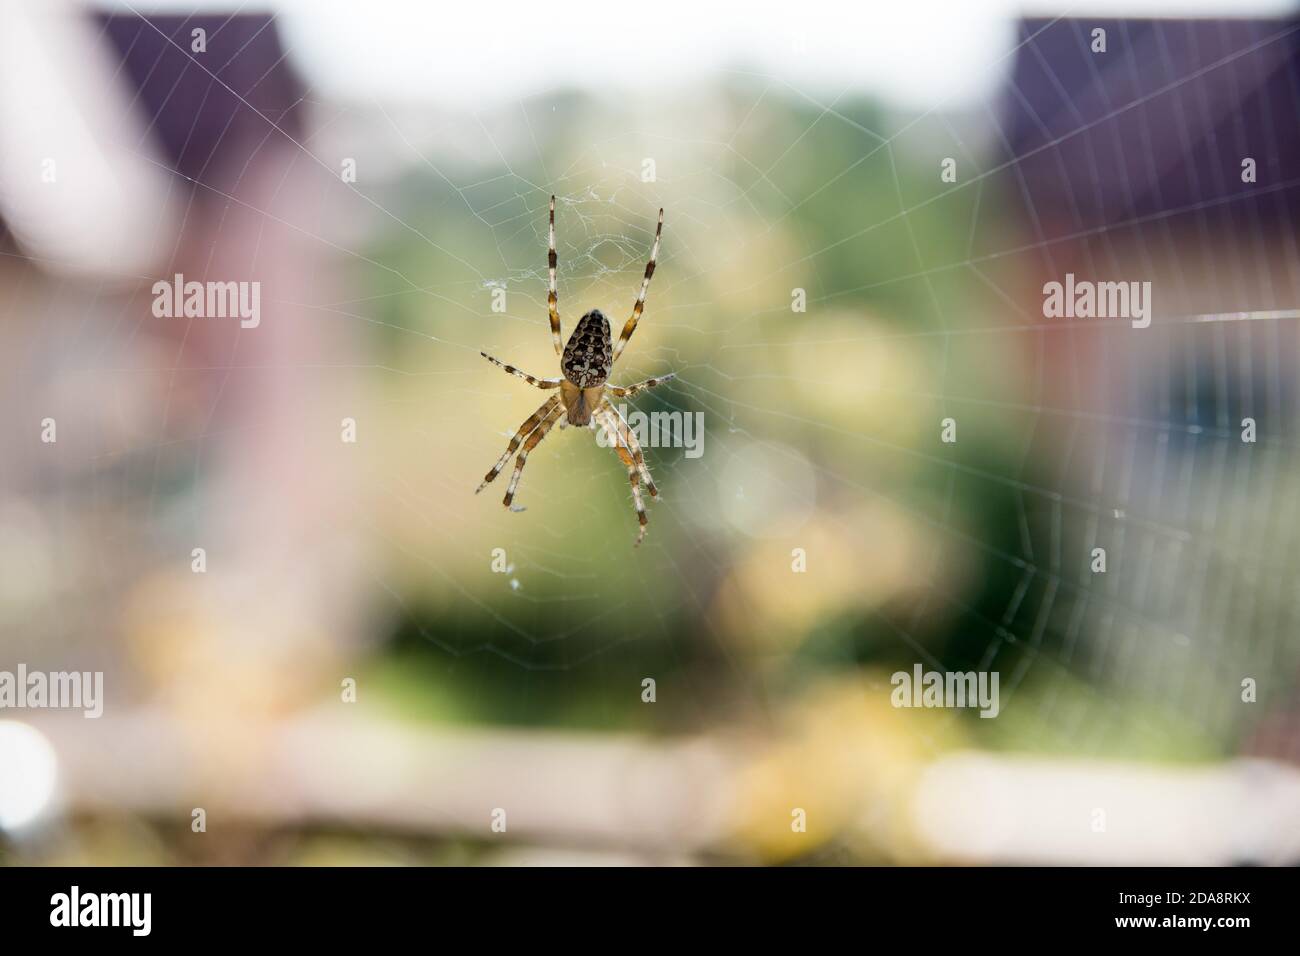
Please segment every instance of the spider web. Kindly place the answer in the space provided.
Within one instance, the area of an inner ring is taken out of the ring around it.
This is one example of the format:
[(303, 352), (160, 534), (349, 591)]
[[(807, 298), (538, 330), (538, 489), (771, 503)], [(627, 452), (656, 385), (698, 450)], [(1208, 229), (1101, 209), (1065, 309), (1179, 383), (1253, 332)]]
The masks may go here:
[[(754, 661), (772, 650), (757, 631), (787, 627), (741, 586), (727, 596), (737, 563), (789, 560), (765, 539), (800, 548), (819, 507), (853, 529), (832, 560), (862, 563), (865, 588), (877, 554), (852, 515), (877, 505), (903, 526), (915, 567), (862, 603), (843, 584), (825, 614), (859, 614), (832, 655), (853, 661), (918, 659), (937, 669), (997, 669), (1021, 734), (1074, 752), (1215, 750), (1249, 728), (1238, 698), (1243, 676), (1295, 673), (1294, 606), (1285, 583), (1294, 563), (1293, 507), (1293, 441), (1283, 423), (1294, 395), (1279, 357), (1294, 354), (1294, 248), (1270, 275), (1243, 262), (1220, 263), (1211, 310), (1177, 258), (1207, 209), (1238, 205), (1242, 233), (1261, 245), (1292, 233), (1261, 222), (1259, 210), (1295, 186), (1283, 156), (1295, 143), (1275, 138), (1213, 145), (1232, 160), (1180, 206), (1143, 210), (1157, 156), (1148, 138), (1130, 163), (1096, 156), (1120, 121), (1175, 108), (1181, 142), (1191, 151), (1222, 114), (1205, 91), (1241, 83), (1235, 102), (1254, 104), (1295, 32), (1286, 22), (1244, 33), (1224, 25), (1210, 48), (1187, 57), (1185, 25), (1138, 29), (1111, 20), (1112, 57), (1089, 96), (1110, 96), (1116, 72), (1155, 76), (1085, 117), (1039, 49), (1049, 31), (1068, 31), (1082, 49), (1089, 42), (1085, 23), (1046, 20), (1026, 26), (1016, 53), (1035, 56), (1058, 103), (1050, 117), (1020, 89), (972, 114), (893, 115), (845, 94), (818, 100), (775, 76), (736, 71), (722, 78), (727, 120), (693, 130), (686, 104), (633, 113), (597, 104), (585, 123), (569, 124), (565, 97), (541, 95), (443, 134), (467, 153), (498, 157), (493, 176), (452, 178), (425, 153), (418, 160), (453, 189), (441, 211), (488, 248), (474, 259), (482, 275), (436, 289), (476, 314), (472, 334), (451, 334), (542, 375), (552, 362), (545, 329), (545, 195), (559, 194), (560, 304), (567, 321), (597, 305), (617, 324), (636, 287), (657, 206), (669, 207), (664, 250), (644, 321), (616, 373), (624, 383), (674, 370), (678, 380), (653, 395), (664, 409), (705, 414), (708, 452), (692, 461), (673, 448), (647, 451), (666, 498), (651, 507), (651, 537), (640, 554), (624, 551), (631, 516), (617, 463), (582, 436), (552, 434), (530, 461), (521, 497), (529, 512), (477, 518), (512, 559), (510, 602), (495, 607), (507, 632), (485, 645), (424, 628), (423, 634), (455, 654), (487, 649), (527, 668), (575, 668), (657, 639), (688, 660), (721, 653), (745, 674), (726, 689), (745, 700), (762, 699), (773, 676)], [(1125, 271), (1117, 245), (1160, 282), (1157, 327), (1143, 340), (1118, 321), (1043, 321), (1023, 275), (1059, 276), (1070, 266), (1103, 279)], [(1042, 210), (1023, 170), (1029, 158), (1085, 150), (1114, 180), (1122, 206), (1106, 220), (1088, 214), (1088, 181), (1064, 175), (1062, 209)], [(819, 412), (816, 391), (847, 392), (847, 400), (916, 403), (934, 418), (899, 429)], [(513, 383), (477, 370), (471, 353), (453, 368), (474, 402), (508, 424), (532, 410)], [(853, 195), (885, 189), (849, 232), (798, 215), (828, 195)], [(899, 388), (843, 389), (844, 379), (884, 372), (836, 358), (836, 350), (915, 367)], [(1280, 176), (1258, 190), (1231, 189), (1238, 154), (1247, 147)], [(910, 172), (940, 155), (977, 170), (948, 191)], [(973, 453), (950, 453), (926, 434), (949, 414), (978, 436)], [(1043, 138), (1019, 150), (1008, 141), (1007, 112), (1029, 116)], [(1253, 412), (1279, 425), (1253, 447), (1241, 445), (1239, 421)], [(493, 459), (492, 445), (476, 441), (448, 449), (452, 461)], [(803, 601), (797, 577), (759, 576), (791, 603)], [(483, 315), (484, 289), (508, 289), (508, 314)], [(1011, 236), (1005, 211), (1019, 202), (1029, 239)], [(871, 333), (846, 329), (845, 313), (872, 312)], [(1093, 573), (1087, 557), (1100, 544), (1110, 553), (1106, 574)], [(537, 130), (549, 121), (564, 129), (563, 140), (539, 144)], [(856, 254), (862, 281), (826, 262)], [(808, 287), (809, 313), (791, 313), (793, 288)], [(981, 367), (992, 360), (1014, 368), (1011, 385)], [(810, 181), (807, 166), (828, 153), (837, 164)], [(1098, 354), (1090, 373), (1061, 357)], [(404, 142), (403, 119), (384, 118)]]
[[(528, 674), (523, 694), (558, 697), (581, 679), (635, 687), (650, 666), (676, 676), (684, 726), (700, 722), (720, 700), (758, 711), (796, 675), (863, 664), (999, 669), (1008, 723), (1084, 754), (1135, 738), (1165, 749), (1228, 748), (1247, 730), (1236, 691), (1243, 676), (1294, 675), (1296, 493), (1290, 359), (1295, 353), (1294, 238), (1277, 272), (1221, 262), (1211, 308), (1194, 308), (1205, 289), (1176, 260), (1188, 243), (1171, 225), (1223, 206), (1244, 208), (1241, 234), (1262, 247), (1295, 232), (1249, 218), (1295, 189), (1290, 141), (1268, 126), (1249, 150), (1277, 175), (1247, 193), (1222, 173), (1174, 214), (1141, 209), (1136, 171), (1159, 160), (1149, 140), (1132, 145), (1145, 161), (1106, 168), (1132, 208), (1096, 223), (1085, 184), (1065, 173), (1064, 206), (1046, 210), (1023, 172), (1031, 158), (1065, 156), (1116, 120), (1170, 105), (1188, 140), (1219, 116), (1204, 90), (1232, 70), (1263, 69), (1295, 29), (1278, 23), (1244, 38), (1223, 26), (1219, 52), (1181, 61), (1167, 54), (1181, 25), (1133, 39), (1114, 21), (1110, 70), (1168, 70), (1161, 82), (1083, 114), (1048, 60), (1042, 78), (1062, 108), (1046, 118), (1020, 89), (975, 111), (898, 114), (852, 91), (813, 94), (757, 70), (726, 70), (705, 97), (618, 102), (551, 90), (475, 116), (303, 97), (313, 122), (300, 140), (212, 72), (211, 96), (237, 98), (243, 118), (262, 124), (264, 150), (288, 150), (280, 197), (200, 173), (188, 202), (215, 201), (327, 254), (357, 292), (272, 301), (304, 310), (337, 341), (301, 362), (318, 372), (333, 421), (354, 394), (370, 439), (356, 467), (357, 517), (335, 516), (364, 540), (362, 630), (412, 633), (444, 656), (446, 673), (486, 681), (462, 661)], [(649, 537), (638, 551), (624, 467), (585, 430), (554, 430), (529, 459), (513, 514), (499, 504), (505, 476), (476, 499), (471, 492), (517, 426), (546, 396), (481, 361), (480, 349), (542, 377), (557, 374), (546, 321), (546, 198), (556, 193), (560, 306), (567, 334), (583, 311), (599, 306), (618, 328), (634, 300), (660, 205), (667, 209), (663, 247), (642, 322), (614, 373), (621, 385), (673, 371), (678, 378), (630, 403), (641, 410), (704, 414), (704, 454), (645, 449), (664, 500), (649, 503)], [(1123, 321), (1042, 319), (1035, 276), (1064, 273), (1075, 239), (1097, 278), (1161, 276), (1155, 324), (1142, 338)], [(1050, 31), (1067, 30), (1086, 46), (1084, 25), (1048, 19), (1027, 30), (1006, 60), (1033, 54)], [(235, 395), (247, 370), (234, 348), (211, 369)], [(136, 449), (155, 454), (149, 508), (157, 522), (165, 435)], [(1042, 139), (1016, 149), (1006, 111), (1031, 117)], [(224, 446), (205, 431), (195, 442), (194, 481)], [(1249, 414), (1264, 422), (1257, 445), (1241, 445), (1239, 420)], [(940, 157), (957, 159), (959, 181), (944, 185), (936, 174)], [(940, 420), (957, 420), (957, 445), (938, 441)], [(357, 183), (339, 181), (339, 158), (356, 159)], [(1090, 572), (1087, 555), (1106, 546), (1108, 572)], [(807, 549), (808, 573), (789, 570), (794, 548)], [(125, 496), (115, 472), (102, 476), (109, 497)], [(1096, 355), (1090, 373), (1059, 356)], [(807, 312), (791, 311), (794, 289), (806, 290)], [(198, 495), (188, 520), (210, 524)], [(508, 572), (492, 571), (494, 548), (504, 550)], [(505, 312), (493, 311), (493, 290), (505, 290)]]

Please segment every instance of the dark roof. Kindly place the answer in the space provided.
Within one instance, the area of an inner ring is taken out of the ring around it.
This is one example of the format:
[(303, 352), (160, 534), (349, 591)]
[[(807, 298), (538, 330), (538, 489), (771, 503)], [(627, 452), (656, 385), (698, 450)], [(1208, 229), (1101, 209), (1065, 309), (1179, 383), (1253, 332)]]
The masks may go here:
[[(227, 189), (256, 154), (270, 144), (284, 146), (288, 141), (271, 123), (296, 139), (301, 139), (303, 84), (290, 66), (274, 19), (268, 14), (183, 16), (149, 14), (146, 20), (133, 14), (106, 14), (99, 16), (107, 41), (122, 60), (122, 70), (171, 168), (219, 189)], [(201, 27), (206, 33), (206, 53), (191, 53), (192, 31)]]
[[(1004, 192), (1040, 223), (1046, 238), (1141, 219), (1168, 221), (1175, 228), (1199, 215), (1198, 229), (1295, 229), (1300, 213), (1300, 19), (1150, 20), (1087, 19), (1024, 20), (1016, 40), (1021, 43), (1000, 112), (1005, 151), (1000, 161), (1017, 159)], [(1247, 156), (1257, 162), (1257, 184), (1241, 182), (1242, 159)], [(1093, 28), (1106, 30), (1107, 52), (1093, 53), (1090, 46)]]

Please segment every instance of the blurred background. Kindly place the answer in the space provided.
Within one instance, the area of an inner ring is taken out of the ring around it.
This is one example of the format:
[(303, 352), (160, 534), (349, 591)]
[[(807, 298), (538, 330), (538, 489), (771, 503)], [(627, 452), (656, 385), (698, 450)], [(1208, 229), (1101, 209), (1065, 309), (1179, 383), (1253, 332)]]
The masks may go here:
[[(0, 709), (0, 862), (113, 864), (1300, 863), (1300, 466), (1296, 423), (1300, 313), (1300, 20), (1290, 2), (1101, 1), (1058, 8), (1009, 2), (767, 6), (331, 3), (2, 3), (0, 37), (0, 670), (103, 671), (105, 712)], [(532, 455), (512, 513), (499, 504), (504, 482), (472, 493), (540, 394), (480, 359), (482, 349), (541, 377), (559, 374), (546, 319), (546, 207), (554, 192), (564, 331), (592, 307), (621, 325), (634, 300), (661, 205), (666, 229), (645, 315), (612, 380), (678, 376), (629, 403), (640, 411), (702, 414), (703, 450), (646, 449), (661, 495), (640, 548), (624, 467), (585, 430), (554, 430)], [(1000, 714), (893, 708), (889, 675), (914, 667), (1000, 673)], [(1043, 318), (1043, 284), (1065, 276), (1153, 283), (1153, 321)], [(152, 285), (180, 273), (188, 280), (260, 282), (261, 321), (155, 316)]]

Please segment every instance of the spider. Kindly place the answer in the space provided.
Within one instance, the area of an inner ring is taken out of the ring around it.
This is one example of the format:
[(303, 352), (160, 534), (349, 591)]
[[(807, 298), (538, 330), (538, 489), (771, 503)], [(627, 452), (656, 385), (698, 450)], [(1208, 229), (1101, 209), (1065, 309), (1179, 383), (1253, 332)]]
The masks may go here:
[(635, 330), (643, 312), (646, 293), (655, 270), (663, 224), (663, 209), (659, 210), (658, 223), (640, 291), (629, 318), (612, 349), (609, 320), (596, 308), (582, 315), (566, 345), (562, 346), (556, 279), (557, 257), (555, 242), (555, 197), (551, 196), (549, 209), (548, 304), (551, 335), (556, 352), (561, 358), (559, 378), (536, 378), (481, 351), (486, 360), (542, 390), (559, 389), (518, 428), (504, 453), (476, 490), (476, 494), (496, 478), (514, 452), (522, 445), (502, 504), (510, 508), (529, 454), (557, 423), (601, 429), (627, 469), (639, 526), (635, 544), (639, 546), (646, 532), (647, 518), (640, 486), (643, 481), (652, 499), (659, 496), (636, 437), (607, 395), (627, 398), (675, 378), (673, 372), (624, 387), (608, 384), (607, 378)]

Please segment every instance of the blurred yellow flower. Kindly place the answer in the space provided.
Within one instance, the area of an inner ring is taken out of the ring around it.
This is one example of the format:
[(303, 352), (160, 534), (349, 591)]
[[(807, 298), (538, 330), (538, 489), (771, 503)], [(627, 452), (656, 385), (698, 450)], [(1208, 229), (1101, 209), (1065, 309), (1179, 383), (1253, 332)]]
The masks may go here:
[(758, 755), (738, 774), (736, 817), (733, 838), (739, 849), (770, 864), (811, 856), (838, 844), (860, 858), (884, 858), (901, 862), (915, 861), (921, 851), (907, 817), (913, 787), (924, 767), (935, 755), (961, 743), (959, 726), (944, 713), (895, 710), (890, 704), (888, 674), (870, 673), (828, 680), (813, 687), (781, 715), (777, 739), (758, 748)]

